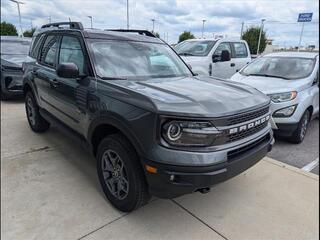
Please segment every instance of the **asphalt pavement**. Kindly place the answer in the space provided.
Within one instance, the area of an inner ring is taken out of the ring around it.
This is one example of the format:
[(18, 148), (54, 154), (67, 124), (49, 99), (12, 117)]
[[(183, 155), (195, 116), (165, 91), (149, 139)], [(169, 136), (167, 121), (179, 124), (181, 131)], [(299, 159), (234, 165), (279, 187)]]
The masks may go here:
[[(268, 155), (270, 157), (277, 160), (296, 167), (298, 168), (302, 168), (307, 165), (319, 158), (319, 119), (313, 119), (310, 123), (306, 136), (304, 140), (301, 144), (293, 144), (282, 139), (277, 139), (274, 146), (272, 150)], [(319, 175), (319, 167), (315, 167), (311, 172)]]

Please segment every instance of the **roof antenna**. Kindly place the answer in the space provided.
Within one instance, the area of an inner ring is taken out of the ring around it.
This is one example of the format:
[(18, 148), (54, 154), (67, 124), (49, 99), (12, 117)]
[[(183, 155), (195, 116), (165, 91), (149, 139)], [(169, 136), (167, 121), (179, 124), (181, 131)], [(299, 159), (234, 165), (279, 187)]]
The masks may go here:
[(71, 22), (71, 18), (69, 16), (69, 22)]

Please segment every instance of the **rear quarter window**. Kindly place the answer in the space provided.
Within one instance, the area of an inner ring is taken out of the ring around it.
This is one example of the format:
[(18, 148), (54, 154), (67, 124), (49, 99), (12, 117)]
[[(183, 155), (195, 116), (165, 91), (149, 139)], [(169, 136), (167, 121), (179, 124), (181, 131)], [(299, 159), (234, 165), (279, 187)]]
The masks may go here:
[(42, 34), (37, 36), (32, 40), (32, 41), (30, 49), (30, 51), (29, 55), (33, 58), (37, 59), (39, 52), (41, 44), (43, 41), (44, 35)]
[(244, 58), (248, 57), (248, 55), (247, 48), (245, 44), (241, 42), (234, 42), (233, 45), (235, 54), (235, 58)]

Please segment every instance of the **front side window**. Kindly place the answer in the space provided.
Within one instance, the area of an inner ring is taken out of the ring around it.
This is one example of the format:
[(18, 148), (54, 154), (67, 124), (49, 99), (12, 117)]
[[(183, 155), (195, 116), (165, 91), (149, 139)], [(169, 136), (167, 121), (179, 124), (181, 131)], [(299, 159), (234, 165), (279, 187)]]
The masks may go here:
[(185, 56), (207, 56), (216, 42), (216, 41), (209, 40), (207, 41), (189, 41), (183, 42), (179, 44), (175, 47), (176, 52), (180, 55)]
[(152, 43), (147, 43), (128, 41), (96, 40), (91, 40), (90, 45), (94, 58), (94, 63), (96, 71), (99, 77), (110, 77), (131, 79), (156, 78), (186, 76), (191, 76), (191, 72), (171, 48), (164, 44)]
[(214, 55), (220, 56), (223, 50), (227, 50), (230, 54), (231, 57), (231, 48), (229, 43), (220, 43), (218, 47), (216, 49), (214, 53)]
[(57, 50), (58, 40), (57, 36), (53, 35), (49, 35), (46, 39), (41, 52), (40, 61), (41, 62), (48, 66), (53, 67), (55, 66), (55, 61)]
[(233, 43), (233, 44), (235, 52), (235, 58), (246, 58), (248, 56), (247, 49), (245, 44), (241, 42), (237, 42)]
[(293, 79), (298, 79), (308, 77), (312, 72), (314, 68), (315, 63), (315, 59), (308, 58), (290, 57), (262, 57), (257, 59), (245, 67), (240, 73), (244, 75), (251, 76), (249, 75), (256, 76), (274, 77), (281, 78), (290, 80)]
[(84, 56), (79, 39), (75, 37), (67, 36), (63, 36), (61, 43), (61, 45), (59, 57), (59, 63), (66, 63), (70, 62), (76, 64), (78, 67), (80, 75), (85, 73), (84, 62)]

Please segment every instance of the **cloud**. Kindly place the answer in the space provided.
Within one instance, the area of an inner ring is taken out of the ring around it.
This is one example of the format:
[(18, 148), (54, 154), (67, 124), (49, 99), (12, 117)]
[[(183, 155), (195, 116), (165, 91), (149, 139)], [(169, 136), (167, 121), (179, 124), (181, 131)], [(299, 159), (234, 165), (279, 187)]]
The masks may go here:
[[(266, 18), (265, 27), (268, 37), (274, 39), (274, 44), (296, 45), (299, 40), (299, 36), (301, 28), (301, 24), (297, 23), (297, 17), (299, 12), (314, 12), (313, 20), (319, 21), (319, 2), (312, 0), (260, 0), (258, 1), (248, 0), (138, 0), (129, 0), (130, 26), (132, 28), (152, 29), (152, 23), (151, 19), (155, 19), (155, 31), (159, 32), (161, 36), (168, 34), (170, 43), (177, 42), (179, 34), (185, 30), (190, 31), (197, 37), (201, 37), (202, 29), (202, 20), (206, 18), (205, 27), (205, 37), (211, 37), (213, 33), (222, 34), (226, 34), (231, 37), (240, 37), (241, 23), (244, 22), (245, 29), (252, 25), (259, 25), (261, 18)], [(23, 0), (25, 4), (21, 5), (22, 23), (24, 29), (30, 28), (31, 22), (35, 26), (40, 26), (48, 22), (50, 17), (52, 21), (67, 21), (70, 19), (74, 21), (81, 21), (85, 27), (90, 27), (90, 20), (87, 16), (93, 16), (93, 24), (95, 28), (126, 28), (126, 0)], [(16, 5), (8, 0), (1, 0), (1, 13), (2, 21), (8, 21), (18, 26), (18, 17)], [(319, 23), (310, 23), (305, 25), (305, 31), (302, 40), (303, 44), (314, 44), (319, 45), (318, 30)]]

